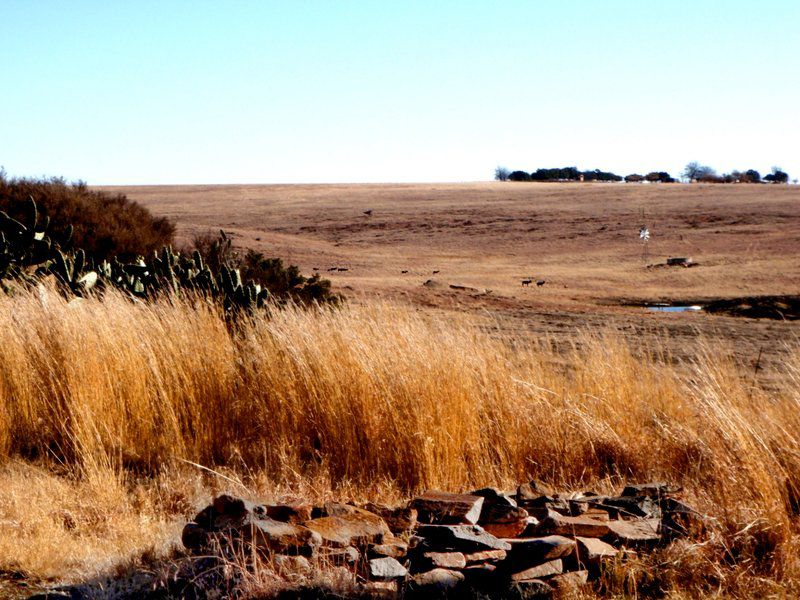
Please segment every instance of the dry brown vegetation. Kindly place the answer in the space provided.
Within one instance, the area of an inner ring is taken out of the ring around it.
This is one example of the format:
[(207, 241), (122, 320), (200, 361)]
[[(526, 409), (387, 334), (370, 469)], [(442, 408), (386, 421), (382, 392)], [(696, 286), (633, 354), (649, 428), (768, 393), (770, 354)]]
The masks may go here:
[[(157, 214), (177, 221), (179, 239), (190, 240), (195, 234), (222, 227), (234, 237), (234, 244), (286, 259), (308, 274), (316, 267), (349, 297), (370, 296), (408, 300), (423, 308), (451, 312), (467, 312), (499, 318), (513, 336), (521, 332), (569, 339), (578, 328), (611, 324), (632, 337), (654, 334), (675, 356), (686, 356), (698, 331), (710, 339), (734, 343), (736, 355), (743, 361), (754, 361), (762, 351), (761, 368), (779, 366), (773, 344), (793, 335), (792, 323), (691, 314), (652, 314), (633, 304), (648, 302), (702, 302), (720, 298), (797, 293), (800, 288), (800, 186), (773, 185), (492, 183), (456, 184), (150, 186), (103, 188), (124, 193)], [(644, 221), (650, 226), (649, 263), (664, 262), (668, 256), (691, 256), (699, 267), (646, 269), (637, 232)], [(546, 279), (545, 286), (521, 287), (522, 278)], [(449, 289), (450, 282), (476, 288), (479, 292)], [(432, 278), (439, 287), (422, 286)], [(327, 271), (333, 267), (346, 267), (347, 271)]]
[[(182, 241), (222, 226), (239, 245), (298, 263), (305, 273), (317, 267), (352, 299), (344, 308), (264, 313), (231, 328), (215, 307), (198, 300), (135, 304), (117, 294), (68, 304), (56, 293), (0, 297), (0, 595), (23, 594), (10, 580), (91, 579), (173, 556), (181, 525), (222, 489), (259, 500), (330, 499), (398, 501), (425, 487), (462, 491), (478, 485), (511, 485), (535, 476), (563, 488), (609, 491), (624, 482), (663, 479), (685, 487), (687, 499), (712, 518), (707, 535), (609, 571), (602, 594), (676, 597), (794, 595), (800, 591), (800, 530), (800, 343), (793, 323), (696, 314), (652, 314), (624, 302), (699, 300), (747, 295), (796, 293), (800, 280), (799, 189), (793, 186), (466, 184), (382, 186), (181, 186), (120, 189), (157, 215), (176, 219)], [(690, 254), (701, 266), (690, 269), (646, 269), (636, 235), (643, 215), (654, 231), (650, 262)], [(542, 288), (519, 286), (528, 275), (548, 281)], [(275, 584), (268, 577), (251, 583), (255, 594)], [(464, 284), (479, 291), (450, 289), (448, 283)]]
[[(783, 346), (780, 385), (766, 392), (723, 344), (698, 339), (693, 360), (671, 364), (661, 345), (634, 347), (614, 330), (585, 332), (566, 355), (546, 341), (496, 336), (465, 315), (445, 318), (396, 303), (369, 302), (332, 310), (287, 310), (255, 317), (232, 331), (216, 309), (199, 300), (138, 304), (116, 296), (67, 304), (57, 294), (13, 296), (0, 299), (0, 480), (0, 570), (33, 578), (93, 576), (147, 556), (167, 556), (181, 523), (215, 490), (226, 489), (264, 499), (299, 494), (314, 498), (397, 499), (427, 486), (458, 490), (485, 484), (508, 485), (534, 476), (564, 487), (606, 490), (624, 481), (663, 479), (685, 486), (689, 499), (713, 518), (707, 538), (620, 568), (608, 581), (608, 593), (672, 591), (751, 594), (799, 589), (800, 569), (796, 520), (800, 485), (800, 353), (795, 339)], [(217, 470), (218, 476), (185, 461)]]
[(123, 260), (133, 260), (139, 255), (148, 255), (172, 242), (175, 230), (174, 224), (164, 217), (154, 217), (147, 209), (118, 193), (113, 194), (91, 189), (83, 182), (69, 184), (60, 178), (41, 179), (27, 178), (8, 178), (0, 168), (0, 209), (12, 217), (26, 224), (30, 222), (29, 198), (35, 200), (40, 214), (40, 227), (45, 218), (49, 219), (48, 235), (63, 246), (83, 249), (89, 257), (97, 261), (117, 257)]

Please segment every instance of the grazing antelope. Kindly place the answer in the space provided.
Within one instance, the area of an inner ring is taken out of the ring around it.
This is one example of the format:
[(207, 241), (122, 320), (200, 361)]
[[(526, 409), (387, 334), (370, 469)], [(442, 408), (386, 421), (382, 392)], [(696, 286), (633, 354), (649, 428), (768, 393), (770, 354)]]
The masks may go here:
[(536, 281), (536, 285), (539, 287), (543, 286), (546, 282), (545, 280), (541, 279)]
[(521, 281), (522, 285), (523, 286), (529, 286), (532, 281), (531, 279), (525, 279)]
[(407, 274), (408, 272), (408, 270), (401, 270), (401, 274)]
[(434, 270), (433, 269), (432, 274), (437, 274), (441, 271), (439, 270)]

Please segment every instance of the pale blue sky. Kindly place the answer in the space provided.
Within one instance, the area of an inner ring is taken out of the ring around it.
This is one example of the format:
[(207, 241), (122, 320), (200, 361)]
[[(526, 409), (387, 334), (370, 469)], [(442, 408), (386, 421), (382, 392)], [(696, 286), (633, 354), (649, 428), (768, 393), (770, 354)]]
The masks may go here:
[(563, 1), (523, 2), (345, 1), (225, 2), (0, 0), (0, 162), (11, 175), (61, 175), (95, 184), (152, 183), (462, 181), (490, 179), (497, 164), (524, 169), (572, 165), (624, 173), (666, 169), (676, 175), (689, 159), (709, 164), (720, 170), (755, 168), (765, 173), (775, 163), (800, 178), (800, 1)]

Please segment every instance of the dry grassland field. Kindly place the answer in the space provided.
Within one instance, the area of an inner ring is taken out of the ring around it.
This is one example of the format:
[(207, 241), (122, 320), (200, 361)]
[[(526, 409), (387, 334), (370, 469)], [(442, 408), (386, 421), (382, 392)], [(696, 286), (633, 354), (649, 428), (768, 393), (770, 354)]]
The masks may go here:
[[(778, 361), (781, 342), (796, 338), (797, 327), (789, 321), (688, 313), (659, 313), (641, 308), (646, 303), (702, 304), (719, 299), (800, 293), (800, 186), (739, 185), (504, 183), (457, 184), (155, 186), (103, 188), (124, 193), (153, 211), (177, 221), (179, 237), (188, 242), (197, 233), (224, 228), (240, 247), (255, 249), (299, 265), (305, 274), (317, 269), (353, 300), (368, 295), (407, 300), (419, 306), (448, 311), (467, 311), (500, 319), (498, 327), (564, 341), (582, 327), (612, 326), (633, 335), (652, 334), (664, 339), (674, 354), (681, 356), (697, 334), (729, 342), (744, 363), (758, 359), (764, 368)], [(670, 257), (692, 257), (695, 268), (654, 266)], [(637, 232), (645, 223), (653, 233), (646, 254)], [(469, 287), (465, 290), (450, 288), (450, 283)]]
[[(571, 598), (797, 597), (800, 592), (800, 346), (796, 302), (800, 287), (800, 186), (474, 183), (423, 185), (271, 185), (107, 187), (176, 222), (179, 245), (188, 246), (196, 235), (223, 228), (241, 251), (251, 248), (329, 277), (348, 300), (340, 305), (289, 305), (233, 315), (208, 298), (178, 292), (132, 303), (130, 293), (114, 288), (76, 300), (49, 278), (0, 296), (0, 597), (27, 598), (33, 592), (73, 584), (68, 598), (210, 598), (230, 583), (244, 599), (263, 600), (302, 584), (351, 596), (361, 588), (352, 571), (331, 570), (323, 555), (306, 576), (245, 556), (238, 564), (213, 562), (214, 581), (203, 579), (203, 561), (187, 554), (181, 530), (223, 491), (260, 503), (307, 503), (327, 512), (326, 501), (402, 506), (427, 489), (465, 492), (486, 486), (515, 491), (532, 479), (567, 494), (616, 494), (629, 483), (667, 482), (688, 505), (691, 527), (670, 543), (616, 554)], [(727, 312), (654, 313), (643, 305), (658, 303), (713, 305), (734, 298)], [(664, 266), (668, 257), (692, 257), (694, 267)], [(653, 232), (645, 256), (638, 234), (643, 223)]]

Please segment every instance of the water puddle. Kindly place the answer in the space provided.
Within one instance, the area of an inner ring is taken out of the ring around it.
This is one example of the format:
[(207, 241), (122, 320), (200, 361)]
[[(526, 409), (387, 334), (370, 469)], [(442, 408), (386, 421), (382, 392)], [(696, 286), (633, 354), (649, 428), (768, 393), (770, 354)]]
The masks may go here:
[(646, 307), (649, 311), (666, 312), (696, 312), (702, 310), (702, 306), (696, 305), (652, 305)]

